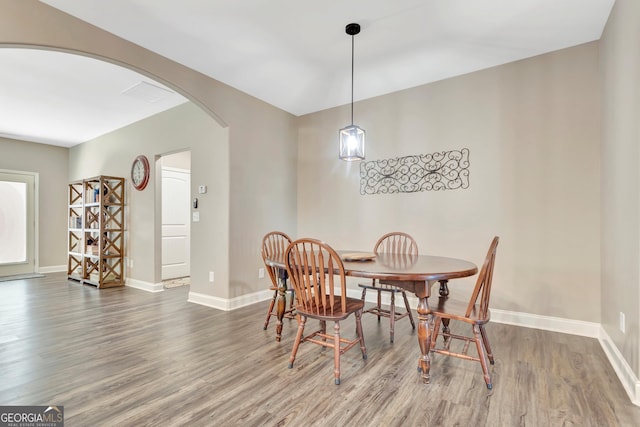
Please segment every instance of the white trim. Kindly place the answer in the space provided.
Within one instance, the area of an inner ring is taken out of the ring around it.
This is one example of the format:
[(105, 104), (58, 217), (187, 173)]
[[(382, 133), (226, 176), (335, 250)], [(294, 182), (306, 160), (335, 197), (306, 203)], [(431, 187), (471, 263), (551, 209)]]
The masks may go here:
[[(362, 293), (362, 288), (347, 288), (347, 296), (352, 298), (361, 299)], [(369, 290), (366, 294), (365, 301), (369, 303), (377, 303), (377, 293), (373, 291)], [(418, 298), (413, 296), (411, 292), (407, 292), (407, 298), (409, 302), (410, 307), (415, 310), (417, 308)], [(391, 292), (383, 292), (381, 295), (381, 303), (384, 305), (389, 305), (391, 300), (390, 297)], [(395, 306), (401, 308), (405, 308), (404, 299), (400, 296), (395, 298)]]
[(40, 222), (39, 215), (39, 201), (40, 203), (39, 194), (40, 190), (39, 189), (40, 184), (39, 181), (39, 172), (32, 172), (34, 177), (34, 231), (33, 229), (34, 237), (34, 271), (37, 272), (39, 271), (39, 226)]
[(52, 266), (40, 267), (36, 270), (37, 272), (42, 274), (49, 273), (62, 272), (66, 272), (67, 270), (67, 265), (55, 265), (57, 266)]
[[(599, 338), (601, 327), (599, 323), (581, 321), (563, 318), (553, 317), (520, 312), (515, 312), (497, 309), (491, 309), (491, 320), (496, 323), (508, 324), (518, 326), (564, 333), (595, 338)], [(361, 291), (358, 289), (347, 289), (347, 296), (354, 298), (361, 298)], [(377, 296), (375, 292), (367, 292), (366, 297), (366, 302), (374, 304), (377, 300)], [(407, 295), (410, 307), (415, 310), (417, 306), (418, 298), (412, 295)], [(383, 292), (382, 297), (382, 304), (386, 305), (390, 305), (390, 299), (389, 292)], [(404, 302), (402, 298), (396, 298), (395, 305), (400, 308), (404, 308)]]
[(222, 298), (195, 292), (189, 292), (188, 297), (188, 301), (194, 303), (221, 310), (228, 311), (236, 309), (267, 300), (273, 297), (273, 291), (269, 290), (265, 290), (256, 292), (229, 299)]
[(193, 292), (189, 292), (187, 301), (190, 302), (220, 310), (229, 311), (229, 301), (230, 300), (200, 293)]
[(125, 285), (134, 288), (150, 292), (160, 292), (164, 291), (164, 285), (161, 283), (153, 283), (142, 281), (135, 279), (127, 278), (125, 281)]
[(623, 386), (633, 404), (640, 406), (640, 381), (620, 352), (613, 341), (602, 327), (600, 327), (600, 334), (598, 338), (602, 348)]
[[(188, 174), (191, 175), (191, 170), (189, 169), (185, 169), (168, 166), (161, 165), (161, 170), (164, 171), (170, 171)], [(181, 153), (185, 151), (175, 153), (170, 153), (161, 155), (161, 157), (169, 156), (169, 155)], [(184, 150), (186, 151), (190, 151), (188, 150)]]
[(537, 329), (595, 338), (599, 338), (601, 327), (599, 323), (589, 322), (549, 316), (545, 316), (527, 313), (510, 311), (495, 309), (491, 309), (491, 319), (493, 322)]

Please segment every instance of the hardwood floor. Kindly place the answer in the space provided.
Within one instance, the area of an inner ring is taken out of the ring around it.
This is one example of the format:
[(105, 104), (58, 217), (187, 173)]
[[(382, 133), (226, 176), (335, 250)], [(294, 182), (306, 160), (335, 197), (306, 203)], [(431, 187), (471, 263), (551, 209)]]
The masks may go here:
[[(419, 352), (416, 335), (405, 320), (396, 324), (395, 344), (389, 344), (389, 322), (378, 322), (374, 316), (363, 315), (363, 325), (369, 360), (362, 360), (358, 347), (342, 355), (342, 385), (334, 386), (332, 352), (309, 344), (301, 346), (293, 369), (286, 369), (297, 322), (285, 320), (282, 342), (275, 342), (275, 322), (262, 330), (267, 301), (228, 313), (186, 302), (188, 286), (153, 294), (131, 288), (98, 289), (66, 280), (59, 272), (42, 278), (0, 283), (0, 405), (64, 405), (66, 426), (282, 426), (286, 425), (375, 426), (640, 426), (640, 408), (631, 404), (597, 341), (593, 339), (492, 323), (487, 328), (497, 362), (491, 369), (494, 390), (486, 390), (479, 363), (434, 355), (431, 384), (423, 385), (415, 368)], [(355, 323), (352, 318), (342, 324), (343, 334), (355, 335)]]

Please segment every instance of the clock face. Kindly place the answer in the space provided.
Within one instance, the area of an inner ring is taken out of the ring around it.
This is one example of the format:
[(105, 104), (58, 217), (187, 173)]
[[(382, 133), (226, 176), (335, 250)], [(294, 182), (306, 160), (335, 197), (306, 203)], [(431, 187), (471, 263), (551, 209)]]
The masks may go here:
[(133, 180), (135, 185), (138, 185), (143, 181), (144, 177), (144, 166), (141, 161), (137, 160), (136, 160), (133, 167)]
[(149, 178), (149, 164), (147, 158), (142, 155), (137, 157), (134, 161), (132, 165), (131, 174), (131, 179), (134, 187), (138, 190), (143, 190), (146, 186), (148, 182)]

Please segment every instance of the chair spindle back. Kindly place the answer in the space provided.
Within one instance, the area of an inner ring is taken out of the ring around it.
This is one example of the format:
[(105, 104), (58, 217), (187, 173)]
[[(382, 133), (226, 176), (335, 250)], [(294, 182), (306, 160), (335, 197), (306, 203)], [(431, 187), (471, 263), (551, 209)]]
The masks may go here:
[(479, 275), (476, 284), (465, 313), (465, 317), (469, 318), (480, 297), (479, 310), (478, 317), (481, 319), (487, 319), (492, 281), (494, 267), (497, 248), (499, 241), (499, 237), (495, 236), (489, 248)]
[(279, 258), (284, 259), (284, 253), (288, 246), (291, 242), (291, 238), (285, 233), (278, 231), (274, 231), (265, 235), (262, 242), (262, 248), (261, 253), (267, 270), (274, 286), (278, 288), (278, 269), (266, 263), (266, 258), (275, 259)]
[(285, 253), (285, 260), (289, 277), (295, 293), (298, 304), (303, 311), (320, 315), (331, 315), (341, 313), (346, 313), (346, 278), (342, 260), (335, 250), (325, 243), (315, 239), (306, 238), (297, 240), (290, 244)]
[(392, 253), (397, 254), (418, 255), (418, 246), (414, 239), (409, 234), (401, 232), (392, 232), (386, 234), (379, 239), (374, 247), (374, 253)]

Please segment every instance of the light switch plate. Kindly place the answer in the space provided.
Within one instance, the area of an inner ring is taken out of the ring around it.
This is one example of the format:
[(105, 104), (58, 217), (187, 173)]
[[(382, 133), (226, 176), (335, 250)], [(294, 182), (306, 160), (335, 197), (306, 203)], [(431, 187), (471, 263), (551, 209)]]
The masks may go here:
[(199, 212), (193, 212), (192, 215), (192, 221), (195, 222), (199, 222)]

